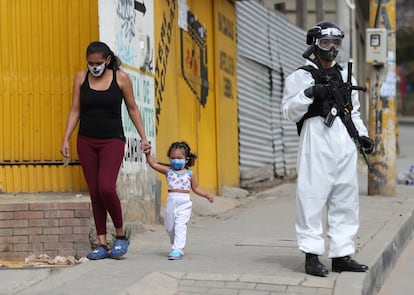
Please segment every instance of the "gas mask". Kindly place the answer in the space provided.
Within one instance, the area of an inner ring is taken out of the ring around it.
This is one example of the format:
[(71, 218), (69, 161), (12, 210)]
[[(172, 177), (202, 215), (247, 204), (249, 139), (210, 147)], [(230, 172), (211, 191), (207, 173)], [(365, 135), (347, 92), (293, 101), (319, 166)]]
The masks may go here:
[(344, 38), (344, 34), (340, 28), (336, 24), (328, 22), (319, 22), (307, 32), (306, 43), (309, 45), (315, 45), (316, 50), (316, 54), (320, 59), (328, 61), (333, 61), (336, 57), (338, 53), (341, 46), (342, 40)]
[(341, 45), (342, 39), (338, 38), (327, 37), (323, 37), (319, 39), (316, 39), (315, 46), (316, 44), (317, 54), (321, 59), (329, 61), (333, 61), (336, 57), (339, 51), (339, 49)]

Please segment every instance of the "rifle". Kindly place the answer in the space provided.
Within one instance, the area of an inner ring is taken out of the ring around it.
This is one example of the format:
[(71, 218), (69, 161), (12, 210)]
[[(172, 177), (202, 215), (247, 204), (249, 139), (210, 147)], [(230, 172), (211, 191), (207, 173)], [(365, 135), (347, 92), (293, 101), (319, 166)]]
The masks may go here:
[[(334, 99), (334, 104), (331, 110), (325, 119), (324, 123), (329, 127), (331, 126), (336, 116), (340, 117), (348, 132), (348, 133), (355, 143), (357, 148), (362, 155), (367, 165), (370, 172), (372, 172), (372, 168), (369, 163), (362, 146), (358, 132), (352, 120), (351, 113), (351, 109), (352, 105), (344, 104), (344, 101), (350, 103), (351, 99), (345, 99), (350, 97), (352, 90), (362, 91), (366, 92), (366, 87), (362, 86), (356, 86), (352, 85), (352, 62), (348, 62), (348, 66), (347, 81), (342, 84), (342, 92), (331, 78), (327, 74), (314, 52), (314, 45), (312, 45), (303, 53), (303, 57), (314, 63), (324, 75), (330, 91)], [(312, 53), (314, 56), (313, 60), (311, 57)]]

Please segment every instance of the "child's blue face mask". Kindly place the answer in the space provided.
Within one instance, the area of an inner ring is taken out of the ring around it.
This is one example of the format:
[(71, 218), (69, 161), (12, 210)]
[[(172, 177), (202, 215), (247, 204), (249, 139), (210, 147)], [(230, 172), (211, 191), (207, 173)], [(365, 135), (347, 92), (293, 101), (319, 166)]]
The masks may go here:
[(184, 169), (186, 162), (186, 160), (184, 159), (171, 159), (170, 162), (171, 167), (175, 170), (180, 170)]

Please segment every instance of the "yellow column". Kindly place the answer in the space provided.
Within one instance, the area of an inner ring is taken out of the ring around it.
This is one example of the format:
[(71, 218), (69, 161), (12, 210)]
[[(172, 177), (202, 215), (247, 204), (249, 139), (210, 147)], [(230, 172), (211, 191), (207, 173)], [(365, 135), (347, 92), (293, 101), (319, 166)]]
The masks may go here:
[(387, 31), (387, 62), (383, 67), (371, 66), (370, 87), (369, 132), (371, 137), (375, 142), (375, 148), (369, 159), (373, 169), (368, 176), (368, 195), (377, 195), (394, 196), (396, 187), (396, 130), (397, 126), (396, 113), (396, 48), (396, 0), (370, 0), (370, 27), (375, 28), (385, 28)]

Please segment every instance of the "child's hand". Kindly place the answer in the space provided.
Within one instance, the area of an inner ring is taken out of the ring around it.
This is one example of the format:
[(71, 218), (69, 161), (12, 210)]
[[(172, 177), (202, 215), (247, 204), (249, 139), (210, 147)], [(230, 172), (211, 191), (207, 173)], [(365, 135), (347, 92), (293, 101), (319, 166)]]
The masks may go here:
[(214, 202), (214, 196), (208, 194), (205, 196), (206, 200), (207, 198), (209, 202), (212, 203)]

